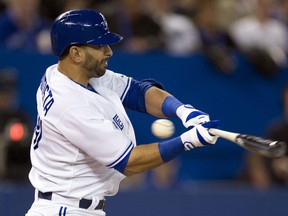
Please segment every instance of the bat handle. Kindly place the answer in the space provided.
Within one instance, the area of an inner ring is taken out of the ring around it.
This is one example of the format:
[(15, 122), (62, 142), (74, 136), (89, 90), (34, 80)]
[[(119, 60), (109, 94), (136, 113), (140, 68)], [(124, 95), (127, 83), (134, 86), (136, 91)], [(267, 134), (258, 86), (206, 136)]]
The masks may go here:
[(212, 134), (228, 140), (234, 142), (235, 142), (237, 137), (239, 134), (240, 133), (236, 133), (222, 130), (214, 128), (210, 128), (209, 130), (208, 128), (209, 133), (211, 133)]

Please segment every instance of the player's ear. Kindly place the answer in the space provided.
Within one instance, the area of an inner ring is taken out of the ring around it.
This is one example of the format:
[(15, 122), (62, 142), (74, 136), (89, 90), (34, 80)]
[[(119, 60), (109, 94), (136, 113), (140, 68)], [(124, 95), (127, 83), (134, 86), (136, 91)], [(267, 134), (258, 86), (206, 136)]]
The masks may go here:
[(79, 46), (71, 46), (69, 50), (69, 55), (72, 60), (76, 63), (79, 63), (83, 61), (84, 57), (84, 53), (83, 49)]

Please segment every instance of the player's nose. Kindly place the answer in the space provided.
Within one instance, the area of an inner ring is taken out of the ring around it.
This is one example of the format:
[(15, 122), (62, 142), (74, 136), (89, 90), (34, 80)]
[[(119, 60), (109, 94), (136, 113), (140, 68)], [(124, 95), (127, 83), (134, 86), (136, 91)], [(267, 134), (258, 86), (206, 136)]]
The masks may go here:
[(109, 47), (111, 46), (106, 46), (105, 49), (105, 55), (109, 57), (111, 57), (113, 54), (113, 52), (111, 48)]

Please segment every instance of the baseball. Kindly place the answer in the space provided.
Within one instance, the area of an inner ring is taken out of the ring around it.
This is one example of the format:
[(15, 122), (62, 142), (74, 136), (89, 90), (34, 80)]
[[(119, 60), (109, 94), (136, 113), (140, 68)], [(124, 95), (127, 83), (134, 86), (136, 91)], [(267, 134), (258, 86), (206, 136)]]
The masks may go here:
[(167, 119), (160, 119), (156, 120), (152, 123), (151, 130), (154, 136), (158, 137), (159, 138), (163, 139), (171, 137), (174, 133), (175, 132), (175, 128), (173, 122)]

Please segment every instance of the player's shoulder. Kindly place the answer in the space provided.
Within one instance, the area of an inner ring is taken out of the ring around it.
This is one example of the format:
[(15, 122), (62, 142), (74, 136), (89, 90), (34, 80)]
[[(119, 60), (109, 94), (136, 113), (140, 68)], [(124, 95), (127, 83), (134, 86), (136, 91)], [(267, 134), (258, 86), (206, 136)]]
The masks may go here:
[(92, 78), (92, 80), (97, 80), (99, 82), (103, 82), (103, 81), (105, 82), (107, 80), (111, 80), (115, 78), (124, 77), (125, 77), (125, 75), (118, 73), (114, 71), (110, 70), (107, 69), (105, 73), (102, 77), (96, 78)]
[(94, 86), (96, 85), (98, 86), (102, 86), (111, 89), (115, 89), (115, 86), (124, 85), (125, 87), (129, 79), (127, 76), (120, 73), (115, 72), (107, 69), (105, 73), (102, 77), (96, 78), (91, 78), (89, 82), (90, 83)]
[(54, 99), (57, 103), (59, 107), (63, 110), (77, 106), (82, 105), (80, 106), (85, 106), (86, 103), (87, 105), (87, 100), (85, 94), (88, 90), (83, 88), (84, 87), (68, 78), (68, 77), (61, 73), (57, 70), (57, 65), (53, 65), (47, 69), (46, 72), (45, 77), (47, 84), (48, 88), (50, 89)]

